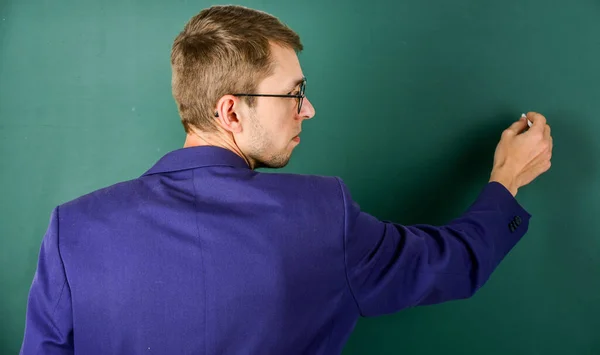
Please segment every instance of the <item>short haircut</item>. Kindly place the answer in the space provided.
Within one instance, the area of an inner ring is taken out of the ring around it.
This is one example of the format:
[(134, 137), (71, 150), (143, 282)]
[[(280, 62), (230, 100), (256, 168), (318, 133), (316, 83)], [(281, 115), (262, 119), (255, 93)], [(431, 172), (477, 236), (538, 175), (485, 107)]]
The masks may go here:
[[(216, 126), (214, 120), (214, 108), (220, 98), (225, 95), (236, 93), (255, 93), (258, 83), (273, 73), (273, 65), (270, 47), (272, 43), (292, 49), (297, 53), (303, 50), (299, 35), (274, 16), (264, 12), (241, 6), (227, 5), (229, 6), (214, 6), (203, 10), (192, 18), (174, 40), (171, 53), (172, 77), (172, 91), (185, 132), (189, 132), (192, 126), (204, 131), (213, 131)], [(244, 98), (250, 106), (254, 105), (254, 97)]]

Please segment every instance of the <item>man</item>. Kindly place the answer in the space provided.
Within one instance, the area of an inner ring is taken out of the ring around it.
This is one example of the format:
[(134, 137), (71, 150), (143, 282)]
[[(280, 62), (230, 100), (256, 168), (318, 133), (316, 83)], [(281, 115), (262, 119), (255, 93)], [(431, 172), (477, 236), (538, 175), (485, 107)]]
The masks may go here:
[(194, 16), (175, 40), (172, 51), (173, 91), (187, 136), (184, 147), (165, 155), (141, 177), (96, 191), (54, 208), (43, 243), (29, 297), (22, 354), (305, 354), (340, 354), (358, 318), (386, 314), (415, 306), (471, 297), (485, 282), (499, 263), (527, 231), (530, 215), (515, 200), (518, 189), (549, 169), (553, 142), (544, 116), (531, 112), (526, 117), (534, 123), (528, 130), (525, 118), (516, 122), (503, 132), (495, 153), (490, 179), (468, 210), (445, 226), (417, 225), (413, 226), (385, 223), (360, 210), (340, 178), (255, 172), (256, 167), (284, 167), (298, 144), (303, 121), (316, 115), (312, 103), (304, 96), (305, 80), (296, 54), (303, 49), (297, 34), (266, 13), (235, 6), (214, 6)]

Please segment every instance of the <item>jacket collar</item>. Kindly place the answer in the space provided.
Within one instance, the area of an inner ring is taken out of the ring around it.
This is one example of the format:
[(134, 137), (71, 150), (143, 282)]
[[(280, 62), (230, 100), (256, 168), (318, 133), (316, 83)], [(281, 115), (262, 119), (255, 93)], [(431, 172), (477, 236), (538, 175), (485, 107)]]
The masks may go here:
[(153, 174), (170, 172), (212, 166), (229, 166), (237, 168), (241, 168), (250, 169), (243, 158), (239, 156), (235, 153), (227, 149), (214, 146), (198, 146), (194, 147), (182, 148), (170, 152), (166, 154), (161, 158), (148, 170), (141, 176), (145, 176)]

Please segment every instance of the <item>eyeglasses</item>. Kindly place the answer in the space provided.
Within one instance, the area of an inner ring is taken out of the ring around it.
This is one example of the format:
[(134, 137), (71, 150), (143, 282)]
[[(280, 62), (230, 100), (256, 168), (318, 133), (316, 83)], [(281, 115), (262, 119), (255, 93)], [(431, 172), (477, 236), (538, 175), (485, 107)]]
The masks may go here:
[[(298, 114), (300, 113), (305, 96), (306, 78), (303, 78), (300, 84), (300, 90), (298, 94), (249, 94), (241, 93), (231, 94), (234, 96), (239, 96), (260, 97), (275, 97), (292, 98), (296, 98), (298, 101)], [(218, 112), (216, 112), (214, 116), (218, 117)]]

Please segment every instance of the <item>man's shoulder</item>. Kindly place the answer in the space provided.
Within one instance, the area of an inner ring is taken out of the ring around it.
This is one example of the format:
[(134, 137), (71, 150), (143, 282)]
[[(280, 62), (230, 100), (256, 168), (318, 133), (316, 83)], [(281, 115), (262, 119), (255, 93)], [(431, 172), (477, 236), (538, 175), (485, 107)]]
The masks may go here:
[(265, 172), (257, 174), (257, 175), (264, 178), (271, 179), (294, 180), (299, 182), (314, 183), (319, 183), (328, 184), (337, 183), (337, 180), (341, 178), (335, 176), (331, 176), (312, 174), (291, 173), (275, 172)]
[[(337, 176), (273, 172), (254, 172), (249, 179), (247, 175), (243, 177), (238, 176), (233, 179), (225, 179), (225, 184), (236, 183), (242, 184), (238, 187), (244, 190), (244, 182), (250, 182), (253, 188), (258, 188), (268, 194), (282, 195), (294, 199), (312, 202), (316, 199), (328, 205), (332, 203), (343, 205), (343, 200), (351, 198), (342, 178)], [(94, 190), (62, 203), (57, 207), (62, 211), (63, 216), (67, 213), (72, 216), (85, 214), (116, 213), (120, 211), (139, 208), (154, 197), (156, 190), (156, 176), (150, 177), (141, 177), (122, 181)], [(210, 193), (219, 194), (219, 187)], [(194, 188), (190, 185), (190, 193), (195, 193)]]
[(112, 184), (101, 187), (61, 203), (57, 206), (60, 210), (65, 212), (70, 211), (92, 211), (107, 208), (117, 208), (122, 202), (118, 201), (133, 201), (132, 197), (139, 196), (142, 186), (140, 178), (119, 181)]
[(290, 190), (303, 191), (319, 191), (325, 193), (342, 194), (345, 187), (343, 180), (337, 176), (330, 176), (311, 174), (281, 173), (262, 173), (257, 175), (257, 179), (267, 185), (279, 187)]

